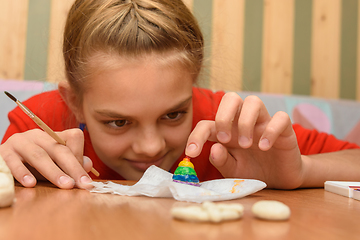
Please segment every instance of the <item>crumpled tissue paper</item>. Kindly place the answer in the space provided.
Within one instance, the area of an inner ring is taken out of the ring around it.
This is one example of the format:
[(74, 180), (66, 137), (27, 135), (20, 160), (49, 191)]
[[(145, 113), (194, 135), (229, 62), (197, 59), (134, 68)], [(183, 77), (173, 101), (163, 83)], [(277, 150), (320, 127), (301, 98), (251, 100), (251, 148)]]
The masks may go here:
[(173, 182), (172, 179), (172, 174), (162, 169), (152, 165), (144, 173), (141, 179), (137, 183), (132, 186), (123, 185), (112, 182), (92, 182), (94, 188), (89, 191), (96, 193), (109, 193), (130, 196), (142, 196), (168, 198), (174, 197), (173, 198), (179, 201), (183, 201), (201, 203), (205, 201), (221, 201), (241, 198), (256, 192), (266, 187), (266, 184), (262, 181), (250, 179), (237, 179), (229, 178), (207, 181), (201, 183), (200, 187), (181, 183)]

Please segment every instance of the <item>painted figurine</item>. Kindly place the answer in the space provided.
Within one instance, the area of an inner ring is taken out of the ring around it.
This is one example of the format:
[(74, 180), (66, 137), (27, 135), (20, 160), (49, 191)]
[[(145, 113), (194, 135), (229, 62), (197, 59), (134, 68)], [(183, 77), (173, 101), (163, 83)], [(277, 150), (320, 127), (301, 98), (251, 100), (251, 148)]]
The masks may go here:
[(193, 163), (190, 162), (190, 158), (189, 157), (185, 157), (179, 164), (177, 168), (174, 173), (173, 177), (172, 178), (174, 182), (184, 183), (187, 184), (196, 186), (200, 186), (200, 183), (196, 173), (194, 169), (194, 167)]

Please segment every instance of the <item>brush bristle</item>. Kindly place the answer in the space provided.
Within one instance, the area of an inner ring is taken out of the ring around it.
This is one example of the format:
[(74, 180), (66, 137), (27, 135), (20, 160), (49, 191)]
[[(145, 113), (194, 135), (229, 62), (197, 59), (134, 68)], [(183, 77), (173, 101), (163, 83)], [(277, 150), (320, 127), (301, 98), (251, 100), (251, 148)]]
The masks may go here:
[(3, 92), (11, 99), (15, 102), (18, 100), (12, 95), (6, 91)]

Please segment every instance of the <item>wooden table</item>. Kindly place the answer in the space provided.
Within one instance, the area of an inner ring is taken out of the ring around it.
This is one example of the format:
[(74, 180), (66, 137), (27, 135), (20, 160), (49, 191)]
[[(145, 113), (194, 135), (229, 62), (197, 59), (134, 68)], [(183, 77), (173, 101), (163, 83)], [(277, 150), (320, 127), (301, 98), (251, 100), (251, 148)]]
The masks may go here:
[[(191, 203), (179, 202), (169, 198), (132, 197), (105, 194), (98, 194), (79, 189), (67, 190), (61, 190), (48, 183), (40, 183), (34, 188), (24, 188), (16, 185), (16, 201), (11, 207), (0, 209), (0, 239), (9, 240), (15, 239), (20, 240), (24, 239), (28, 240), (85, 239), (158, 239), (208, 239), (212, 240), (219, 239), (225, 240), (234, 239), (360, 239), (360, 201), (355, 200), (319, 189), (304, 189), (288, 191), (266, 189), (241, 199), (226, 201), (242, 203), (245, 208), (245, 213), (242, 219), (218, 224), (208, 223), (192, 223), (175, 220), (170, 216), (170, 210), (173, 205), (187, 205)], [(264, 199), (282, 201), (291, 208), (292, 214), (288, 221), (275, 222), (256, 219), (251, 212), (251, 207), (256, 201)], [(127, 185), (127, 182), (118, 182)]]

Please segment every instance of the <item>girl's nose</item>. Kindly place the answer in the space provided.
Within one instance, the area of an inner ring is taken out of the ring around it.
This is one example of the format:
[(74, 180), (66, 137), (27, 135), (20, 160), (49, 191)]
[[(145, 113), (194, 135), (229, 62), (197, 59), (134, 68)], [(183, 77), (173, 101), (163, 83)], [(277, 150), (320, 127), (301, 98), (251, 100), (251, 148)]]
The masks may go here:
[(133, 144), (133, 149), (136, 154), (144, 155), (150, 157), (154, 157), (160, 153), (165, 147), (165, 140), (160, 132), (155, 128), (150, 128), (152, 129), (146, 129), (142, 131), (138, 135), (135, 140)]

